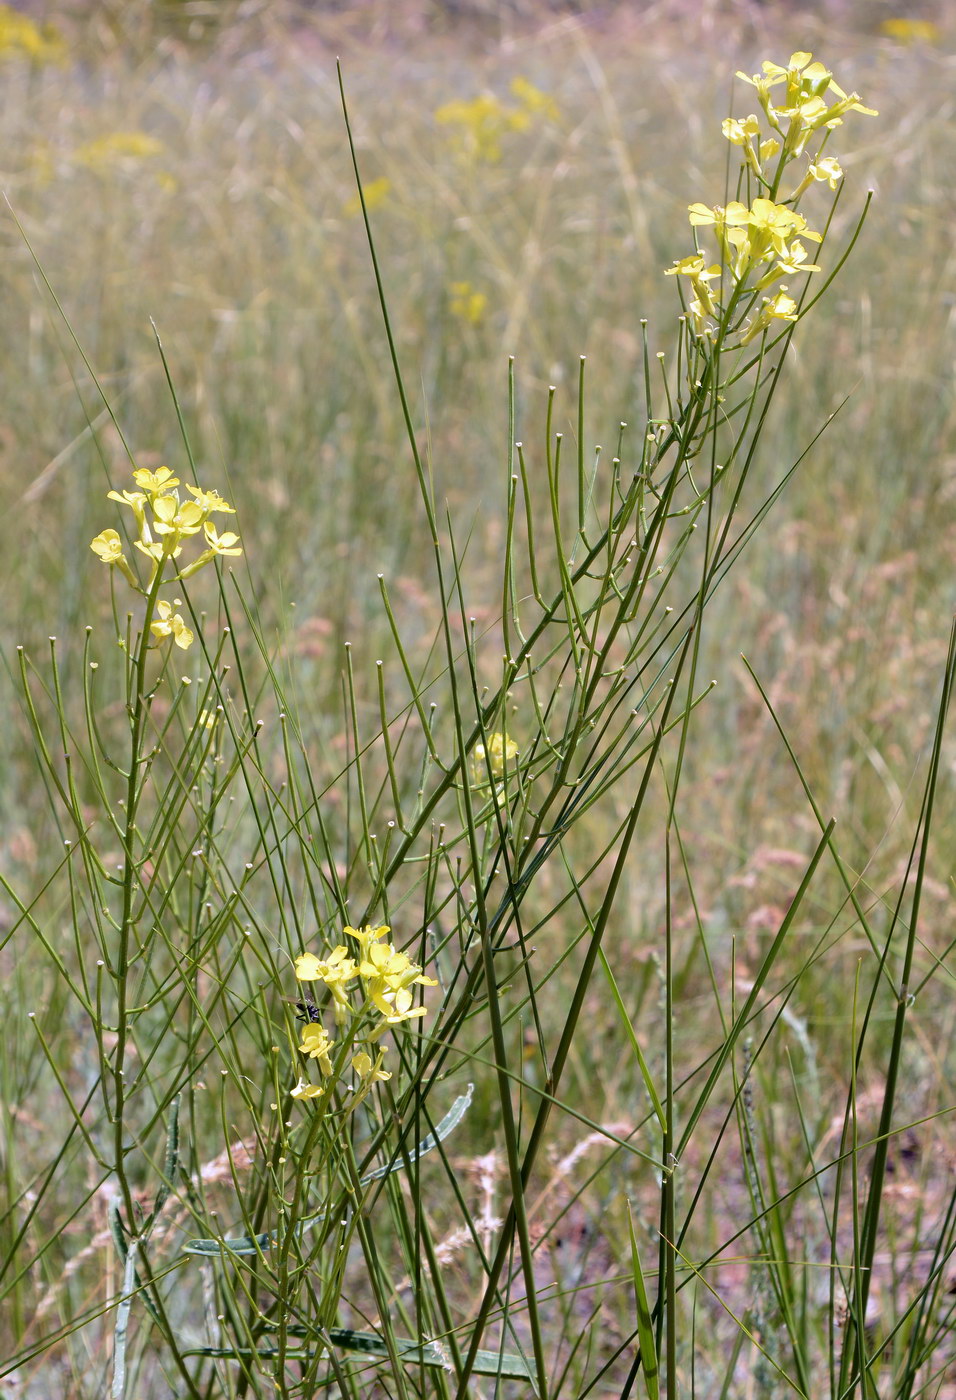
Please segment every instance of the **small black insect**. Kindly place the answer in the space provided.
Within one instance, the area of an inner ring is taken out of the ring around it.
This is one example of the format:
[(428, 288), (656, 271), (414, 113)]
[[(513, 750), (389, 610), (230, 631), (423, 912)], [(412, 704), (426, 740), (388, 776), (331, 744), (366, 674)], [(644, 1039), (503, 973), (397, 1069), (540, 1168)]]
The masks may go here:
[(281, 999), (296, 1008), (296, 1018), (302, 1021), (313, 1024), (321, 1022), (321, 1013), (310, 994), (306, 991), (303, 995), (304, 1000), (290, 997)]

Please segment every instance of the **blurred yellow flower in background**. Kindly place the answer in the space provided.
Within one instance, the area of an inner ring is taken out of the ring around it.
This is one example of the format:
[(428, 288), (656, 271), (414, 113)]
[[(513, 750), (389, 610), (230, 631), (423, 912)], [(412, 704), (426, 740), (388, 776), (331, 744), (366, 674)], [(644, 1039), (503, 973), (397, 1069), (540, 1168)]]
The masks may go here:
[(469, 281), (457, 281), (450, 284), (451, 297), (449, 303), (449, 310), (453, 316), (474, 325), (479, 324), (483, 318), (487, 305), (487, 295), (474, 289)]
[(549, 121), (556, 122), (560, 117), (560, 109), (553, 98), (522, 76), (516, 76), (510, 84), (511, 93), (518, 99), (529, 114), (538, 115)]
[(934, 44), (939, 40), (940, 34), (939, 27), (930, 20), (907, 17), (889, 17), (880, 23), (880, 34), (906, 44), (920, 42)]
[(113, 171), (162, 154), (165, 148), (162, 142), (141, 131), (118, 131), (95, 139), (77, 148), (73, 156), (74, 162), (99, 174), (107, 174)]
[[(366, 210), (370, 212), (385, 203), (392, 188), (391, 180), (383, 175), (363, 185), (363, 191)], [(361, 213), (363, 205), (357, 191), (343, 204), (343, 213), (349, 217), (354, 217)]]
[(526, 131), (540, 121), (556, 122), (561, 114), (554, 99), (523, 77), (518, 76), (510, 84), (512, 95), (518, 99), (518, 106), (509, 105), (491, 93), (484, 93), (470, 100), (453, 100), (437, 108), (433, 117), (438, 124), (449, 127), (459, 156), (477, 163), (496, 163), (502, 159), (502, 139), (507, 133)]
[(3, 3), (0, 7), (0, 58), (11, 58), (22, 57), (37, 65), (52, 64), (63, 66), (67, 63), (68, 53), (65, 41), (55, 26), (49, 23), (38, 25), (26, 15)]
[(476, 162), (495, 163), (502, 159), (501, 136), (508, 129), (507, 108), (492, 94), (483, 94), (469, 101), (455, 100), (442, 105), (433, 113), (437, 124), (450, 127), (459, 154)]

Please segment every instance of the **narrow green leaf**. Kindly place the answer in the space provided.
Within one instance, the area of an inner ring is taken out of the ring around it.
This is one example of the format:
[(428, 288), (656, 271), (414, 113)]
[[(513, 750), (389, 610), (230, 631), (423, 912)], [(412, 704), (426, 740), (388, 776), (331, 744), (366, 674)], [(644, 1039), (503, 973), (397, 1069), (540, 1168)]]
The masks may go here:
[[(513, 1354), (501, 1354), (496, 1351), (478, 1350), (472, 1370), (476, 1373), (500, 1378), (521, 1380), (533, 1386), (533, 1372), (522, 1358)], [(394, 1351), (408, 1364), (451, 1370), (449, 1355), (443, 1345), (437, 1342), (422, 1343), (411, 1339), (394, 1338)], [(335, 1346), (388, 1362), (389, 1347), (380, 1335), (346, 1329), (330, 1329), (328, 1335)], [(226, 1359), (266, 1359), (280, 1354), (276, 1348), (225, 1348), (204, 1347), (185, 1350), (183, 1356), (199, 1356)], [(283, 1353), (287, 1359), (309, 1360), (315, 1356), (315, 1350), (305, 1347), (300, 1349), (288, 1349)]]
[(637, 1325), (642, 1371), (649, 1400), (660, 1400), (659, 1373), (654, 1326), (648, 1301), (630, 1203), (626, 1201), (637, 1317)]

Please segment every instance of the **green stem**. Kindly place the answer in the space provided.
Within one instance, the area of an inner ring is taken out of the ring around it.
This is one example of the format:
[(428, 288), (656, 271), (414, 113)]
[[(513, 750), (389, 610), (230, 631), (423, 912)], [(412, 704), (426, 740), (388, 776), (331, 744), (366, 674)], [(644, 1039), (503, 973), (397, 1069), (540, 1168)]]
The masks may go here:
[(130, 760), (126, 786), (126, 819), (123, 835), (123, 852), (122, 907), (116, 956), (109, 969), (116, 983), (117, 1006), (116, 1017), (116, 1041), (113, 1053), (112, 1083), (113, 1091), (114, 1165), (131, 1228), (135, 1217), (132, 1190), (125, 1169), (124, 1125), (127, 1090), (125, 1079), (125, 1065), (129, 1036), (129, 1009), (128, 986), (135, 892), (138, 870), (135, 852), (137, 811), (142, 791), (140, 775), (145, 759), (142, 750), (148, 703), (145, 693), (146, 672), (151, 636), (150, 628), (165, 567), (161, 563), (156, 569), (147, 595), (141, 635), (133, 670), (133, 688), (130, 700)]

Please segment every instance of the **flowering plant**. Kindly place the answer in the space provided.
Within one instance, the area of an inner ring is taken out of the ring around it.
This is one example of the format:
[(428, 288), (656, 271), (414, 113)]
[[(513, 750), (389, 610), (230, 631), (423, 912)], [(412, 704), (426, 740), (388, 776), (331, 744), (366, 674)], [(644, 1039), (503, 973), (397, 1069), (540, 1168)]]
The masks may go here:
[[(214, 490), (207, 491), (194, 485), (185, 487), (192, 498), (181, 502), (178, 490), (181, 482), (166, 465), (155, 471), (139, 469), (132, 472), (137, 490), (109, 491), (107, 497), (131, 508), (136, 526), (135, 548), (150, 561), (148, 581), (143, 587), (124, 551), (122, 538), (114, 528), (103, 529), (91, 542), (91, 549), (107, 566), (120, 572), (133, 590), (151, 599), (149, 630), (158, 641), (171, 637), (184, 650), (192, 644), (195, 636), (176, 609), (182, 600), (169, 601), (156, 597), (169, 565), (171, 579), (186, 580), (216, 558), (242, 555), (238, 534), (228, 531), (221, 534), (210, 518), (213, 513), (235, 513), (233, 507)], [(206, 546), (191, 562), (181, 567), (176, 563), (182, 553), (184, 541), (201, 536)]]
[[(695, 202), (689, 206), (689, 220), (694, 230), (711, 228), (720, 256), (712, 264), (698, 244), (695, 252), (675, 261), (665, 274), (689, 278), (693, 294), (688, 306), (695, 336), (700, 340), (714, 340), (722, 332), (733, 332), (742, 347), (780, 322), (796, 322), (800, 309), (781, 278), (822, 270), (809, 260), (804, 240), (820, 245), (823, 238), (794, 206), (814, 183), (824, 183), (833, 192), (844, 174), (837, 158), (822, 154), (831, 132), (849, 111), (876, 116), (876, 111), (863, 105), (855, 92), (848, 94), (835, 82), (832, 73), (805, 51), (792, 54), (786, 67), (766, 60), (759, 75), (736, 74), (756, 90), (767, 131), (756, 114), (724, 119), (723, 136), (741, 151), (740, 192), (751, 196), (748, 200), (734, 199), (724, 206)], [(808, 157), (806, 170), (788, 195), (780, 195), (788, 165), (804, 156), (812, 142), (817, 147)], [(784, 84), (779, 103), (774, 89)]]

